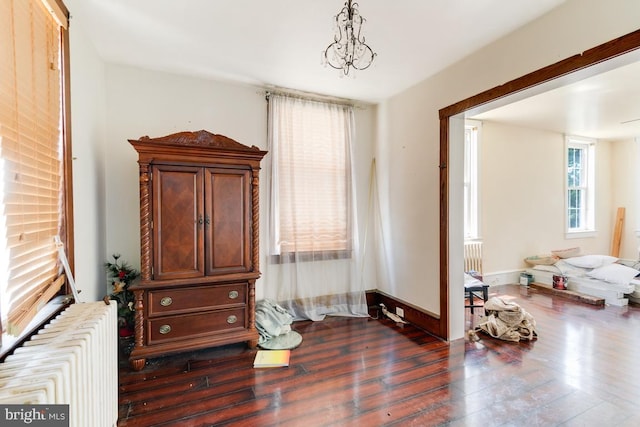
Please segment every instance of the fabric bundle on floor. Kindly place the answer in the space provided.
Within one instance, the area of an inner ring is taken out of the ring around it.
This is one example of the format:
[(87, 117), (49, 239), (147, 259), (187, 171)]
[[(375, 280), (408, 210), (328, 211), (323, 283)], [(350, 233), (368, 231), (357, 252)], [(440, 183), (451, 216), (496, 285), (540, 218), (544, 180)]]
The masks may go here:
[(289, 333), (291, 330), (291, 325), (293, 321), (293, 316), (285, 309), (272, 300), (267, 299), (256, 302), (255, 315), (256, 313), (256, 328), (259, 333), (259, 339), (258, 343), (262, 344), (276, 337)]
[(486, 316), (482, 318), (480, 323), (476, 328), (496, 338), (508, 341), (532, 340), (537, 336), (535, 320), (532, 315), (527, 312), (515, 302), (511, 301), (506, 301), (499, 297), (491, 297), (484, 305)]

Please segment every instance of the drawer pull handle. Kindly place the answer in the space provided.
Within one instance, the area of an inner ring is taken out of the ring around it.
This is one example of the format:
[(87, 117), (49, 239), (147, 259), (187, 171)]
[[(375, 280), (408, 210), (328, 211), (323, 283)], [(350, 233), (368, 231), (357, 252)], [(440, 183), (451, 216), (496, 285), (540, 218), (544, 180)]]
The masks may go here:
[(170, 332), (171, 332), (171, 326), (167, 324), (160, 326), (159, 330), (160, 334), (166, 335), (167, 334)]
[(173, 302), (171, 297), (163, 297), (160, 301), (161, 306), (166, 307), (170, 306), (172, 303)]
[(228, 295), (230, 299), (237, 299), (239, 295), (238, 291), (234, 290), (231, 290)]
[(232, 324), (237, 322), (237, 316), (233, 315), (231, 315), (227, 317), (227, 323)]

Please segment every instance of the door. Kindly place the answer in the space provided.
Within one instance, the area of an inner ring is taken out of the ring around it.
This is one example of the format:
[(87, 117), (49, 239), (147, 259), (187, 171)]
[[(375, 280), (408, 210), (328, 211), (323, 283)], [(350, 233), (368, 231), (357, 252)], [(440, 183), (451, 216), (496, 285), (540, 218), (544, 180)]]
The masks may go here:
[(252, 267), (250, 254), (251, 244), (250, 235), (251, 213), (251, 170), (240, 169), (208, 168), (205, 172), (205, 213), (206, 275), (246, 272), (251, 271)]
[(152, 167), (153, 209), (153, 276), (155, 280), (163, 280), (200, 277), (204, 275), (204, 237), (205, 219), (203, 213), (203, 168), (163, 165), (156, 165)]

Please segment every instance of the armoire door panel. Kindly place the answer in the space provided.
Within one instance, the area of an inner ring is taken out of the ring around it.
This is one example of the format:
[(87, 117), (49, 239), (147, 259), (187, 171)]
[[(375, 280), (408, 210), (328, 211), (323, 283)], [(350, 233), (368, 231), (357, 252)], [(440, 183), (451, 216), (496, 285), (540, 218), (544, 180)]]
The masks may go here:
[(204, 194), (212, 194), (205, 202), (206, 219), (210, 222), (207, 231), (208, 237), (206, 241), (209, 245), (206, 252), (206, 274), (217, 274), (249, 271), (251, 267), (250, 256), (250, 171), (238, 169), (221, 169), (209, 168), (206, 173), (206, 182), (208, 187)]
[(201, 168), (170, 166), (157, 166), (153, 168), (154, 214), (153, 222), (154, 248), (154, 279), (161, 280), (182, 278), (199, 277), (204, 275), (204, 245), (203, 241), (204, 219), (202, 203), (203, 172)]

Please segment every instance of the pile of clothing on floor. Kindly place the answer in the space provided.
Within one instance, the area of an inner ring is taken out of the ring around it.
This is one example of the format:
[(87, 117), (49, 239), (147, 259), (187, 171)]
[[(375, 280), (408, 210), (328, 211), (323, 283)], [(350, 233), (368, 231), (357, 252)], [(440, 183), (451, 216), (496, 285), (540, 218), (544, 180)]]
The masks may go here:
[(527, 312), (515, 302), (511, 301), (507, 301), (499, 297), (493, 297), (484, 303), (484, 308), (486, 315), (481, 319), (480, 323), (473, 332), (480, 330), (495, 338), (504, 340), (517, 342), (521, 340), (532, 340), (537, 337), (536, 326), (536, 322), (532, 315)]

